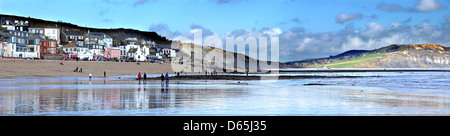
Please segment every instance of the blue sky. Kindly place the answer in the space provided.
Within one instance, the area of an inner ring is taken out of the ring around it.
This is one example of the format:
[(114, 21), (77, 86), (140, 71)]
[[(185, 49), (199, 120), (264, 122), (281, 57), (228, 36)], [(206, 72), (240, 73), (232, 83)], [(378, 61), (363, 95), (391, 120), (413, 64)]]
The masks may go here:
[(434, 43), (449, 46), (450, 33), (450, 0), (398, 0), (394, 1), (382, 0), (0, 0), (0, 13), (14, 15), (38, 18), (46, 20), (56, 21), (60, 20), (82, 26), (104, 28), (130, 28), (145, 31), (155, 31), (171, 39), (177, 39), (184, 36), (188, 37), (190, 29), (202, 28), (205, 37), (209, 35), (214, 35), (222, 37), (231, 36), (248, 36), (275, 35), (280, 37), (280, 59), (285, 61), (334, 55), (349, 49), (372, 49), (394, 44), (423, 43)]

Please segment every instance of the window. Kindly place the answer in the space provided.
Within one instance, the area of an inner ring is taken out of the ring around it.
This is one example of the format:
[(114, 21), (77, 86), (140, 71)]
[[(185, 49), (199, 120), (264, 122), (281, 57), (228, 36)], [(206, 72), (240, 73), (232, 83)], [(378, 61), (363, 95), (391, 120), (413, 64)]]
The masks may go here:
[(52, 30), (52, 33), (55, 34), (56, 34), (56, 30)]

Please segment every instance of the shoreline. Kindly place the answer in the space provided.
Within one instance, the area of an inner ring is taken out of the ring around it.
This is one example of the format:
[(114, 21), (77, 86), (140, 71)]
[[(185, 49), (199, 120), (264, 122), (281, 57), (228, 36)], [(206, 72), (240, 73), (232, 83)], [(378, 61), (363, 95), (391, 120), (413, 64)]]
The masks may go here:
[(426, 68), (428, 69), (420, 68), (349, 68), (335, 69), (337, 68), (329, 69), (322, 69), (324, 68), (317, 69), (313, 69), (307, 68), (309, 69), (279, 69), (279, 72), (306, 72), (310, 73), (319, 72), (327, 72), (331, 73), (336, 72), (450, 72), (450, 68)]
[[(169, 81), (172, 80), (269, 80), (288, 79), (308, 79), (327, 78), (352, 78), (371, 77), (382, 77), (380, 76), (315, 76), (302, 75), (298, 76), (265, 76), (268, 77), (278, 77), (274, 79), (262, 79), (262, 76), (256, 76), (250, 75), (252, 76), (238, 75), (181, 75), (179, 76), (173, 76), (169, 77)], [(151, 78), (144, 79), (140, 78), (143, 80), (161, 80), (161, 77), (149, 77)], [(135, 80), (140, 80), (137, 78), (135, 78)]]
[[(106, 72), (106, 77), (116, 76), (133, 75), (137, 77), (138, 73), (145, 74), (164, 74), (168, 72), (172, 76), (174, 73), (170, 63), (165, 63), (161, 64), (157, 63), (150, 63), (140, 62), (139, 64), (135, 62), (119, 62), (97, 61), (73, 61), (51, 60), (34, 60), (12, 59), (4, 59), (0, 58), (0, 79), (11, 79), (25, 77), (58, 77), (62, 76), (75, 77), (89, 77), (89, 74), (96, 78), (104, 78), (103, 72)], [(288, 68), (286, 69), (280, 69), (279, 73), (288, 72), (322, 73), (345, 72), (450, 72), (450, 69), (425, 69), (403, 68), (386, 68), (388, 69), (372, 68), (336, 69), (322, 69), (314, 68), (294, 69)], [(219, 77), (223, 74), (228, 74), (226, 73), (218, 72), (217, 78), (207, 77), (196, 77), (186, 78), (186, 80), (193, 79), (215, 79), (219, 80), (222, 79), (246, 79), (250, 80), (261, 79), (260, 75), (255, 77), (252, 73), (248, 73), (253, 77), (241, 77), (243, 76), (235, 77)], [(292, 76), (279, 76), (279, 79), (292, 79)], [(204, 72), (187, 72), (187, 74), (196, 74), (194, 75), (204, 74)], [(83, 73), (77, 72), (73, 72), (76, 68), (83, 69)], [(304, 76), (302, 77), (294, 77), (297, 78), (313, 78)], [(328, 77), (317, 77), (320, 78), (330, 78)], [(244, 75), (246, 73), (238, 73)], [(63, 65), (60, 64), (62, 61)]]

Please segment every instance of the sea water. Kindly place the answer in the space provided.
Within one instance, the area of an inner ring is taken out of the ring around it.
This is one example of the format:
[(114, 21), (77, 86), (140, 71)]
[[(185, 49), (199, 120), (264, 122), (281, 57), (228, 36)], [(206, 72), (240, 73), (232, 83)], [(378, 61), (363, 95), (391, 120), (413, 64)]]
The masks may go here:
[[(182, 116), (199, 115), (203, 116), (226, 115), (287, 115), (291, 116), (312, 115), (441, 115), (450, 115), (450, 76), (450, 72), (359, 72), (353, 73), (349, 72), (335, 73), (309, 73), (296, 72), (292, 73), (280, 73), (280, 75), (309, 75), (332, 76), (364, 76), (359, 78), (332, 78), (310, 79), (295, 79), (277, 80), (269, 83), (256, 80), (249, 81), (235, 80), (195, 80), (191, 81), (183, 80), (170, 80), (170, 84), (163, 84), (159, 81), (134, 81), (135, 75), (130, 75), (101, 78), (94, 78), (90, 80), (86, 77), (30, 77), (11, 79), (0, 79), (0, 115), (11, 115), (30, 116), (39, 115), (62, 116), (72, 115), (81, 116), (87, 115), (102, 116), (106, 115), (121, 116), (135, 115), (140, 116), (163, 116), (168, 115)], [(154, 78), (160, 75), (147, 75)], [(307, 85), (309, 84), (326, 84), (324, 85)]]

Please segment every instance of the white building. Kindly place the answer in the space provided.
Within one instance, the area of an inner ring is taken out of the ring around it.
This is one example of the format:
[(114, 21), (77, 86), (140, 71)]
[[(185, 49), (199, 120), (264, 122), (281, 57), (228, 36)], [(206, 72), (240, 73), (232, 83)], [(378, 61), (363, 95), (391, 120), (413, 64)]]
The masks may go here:
[(160, 50), (159, 54), (164, 57), (167, 58), (175, 58), (176, 56), (176, 51), (174, 49), (164, 48)]
[(71, 57), (77, 57), (81, 59), (85, 59), (86, 58), (91, 59), (93, 58), (93, 54), (90, 52), (89, 48), (85, 45), (78, 45), (77, 43), (73, 42), (65, 45), (64, 46), (62, 49), (66, 55), (69, 55)]
[(44, 28), (37, 28), (35, 27), (31, 28), (32, 27), (28, 28), (30, 34), (31, 33), (40, 35), (44, 35)]
[(33, 58), (39, 58), (40, 56), (40, 40), (38, 36), (34, 35), (29, 35), (28, 32), (22, 31), (6, 30), (8, 31), (3, 31), (2, 35), (7, 44), (2, 46), (4, 46), (2, 53), (4, 58), (5, 57), (9, 57), (26, 58), (30, 57)]
[(16, 21), (12, 18), (8, 17), (1, 17), (1, 27), (7, 30), (15, 30), (15, 26), (14, 21)]
[(127, 52), (127, 56), (130, 58), (132, 58), (136, 61), (146, 61), (147, 59), (148, 54), (149, 56), (149, 48), (147, 46), (143, 45), (127, 45), (126, 48)]
[(101, 45), (106, 47), (111, 48), (113, 43), (113, 38), (103, 33), (99, 32), (91, 32), (89, 30), (86, 38), (85, 41), (86, 44), (96, 44)]
[(159, 53), (157, 48), (155, 47), (151, 47), (149, 50), (149, 55), (147, 56), (147, 60), (161, 60), (162, 58), (162, 57)]
[(60, 45), (60, 31), (58, 27), (57, 29), (57, 24), (51, 24), (47, 25), (44, 29), (44, 35), (48, 37), (49, 39), (56, 40), (58, 45), (59, 43)]

